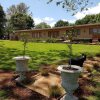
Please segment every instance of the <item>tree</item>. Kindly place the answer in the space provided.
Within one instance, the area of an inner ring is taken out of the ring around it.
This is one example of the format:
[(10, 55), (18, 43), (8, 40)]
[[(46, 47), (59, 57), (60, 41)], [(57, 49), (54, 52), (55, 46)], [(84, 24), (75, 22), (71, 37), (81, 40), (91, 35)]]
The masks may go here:
[(5, 28), (5, 24), (6, 20), (4, 11), (2, 6), (0, 4), (0, 39), (2, 39), (4, 35)]
[(10, 6), (7, 10), (7, 15), (11, 16), (17, 13), (17, 10), (15, 5)]
[(69, 24), (69, 22), (67, 21), (60, 20), (56, 22), (55, 27), (57, 27), (68, 26)]
[[(62, 8), (64, 8), (68, 11), (72, 11), (73, 13), (73, 15), (79, 11), (87, 10), (87, 7), (89, 3), (91, 0), (55, 0), (57, 7), (58, 6), (62, 6)], [(54, 0), (48, 0), (47, 4), (48, 3), (50, 3), (54, 1)]]
[(17, 8), (17, 13), (23, 13), (28, 14), (29, 7), (24, 3), (19, 3), (21, 4), (18, 4), (16, 8)]
[(100, 13), (96, 15), (96, 22), (99, 23), (100, 23)]
[(40, 27), (40, 29), (47, 28), (51, 28), (51, 26), (44, 22), (41, 22), (41, 23), (35, 26), (35, 28), (39, 29)]
[(97, 15), (93, 14), (91, 15), (87, 15), (83, 18), (78, 20), (76, 20), (75, 24), (78, 25), (85, 24), (98, 23), (100, 22), (100, 14), (95, 14)]
[(12, 14), (10, 21), (10, 23), (15, 30), (29, 29), (32, 29), (30, 28), (34, 27), (34, 22), (32, 18), (30, 18), (32, 17), (26, 14), (21, 13), (17, 13), (13, 15)]
[(19, 13), (28, 14), (29, 8), (25, 3), (21, 3), (17, 5), (14, 5), (10, 6), (7, 10), (7, 15), (11, 16), (17, 13)]

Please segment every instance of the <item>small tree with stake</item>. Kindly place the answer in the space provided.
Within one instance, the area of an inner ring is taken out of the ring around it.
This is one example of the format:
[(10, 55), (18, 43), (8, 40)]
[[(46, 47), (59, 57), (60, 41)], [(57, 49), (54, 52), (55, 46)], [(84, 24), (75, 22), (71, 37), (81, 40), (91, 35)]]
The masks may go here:
[(23, 40), (23, 56), (14, 57), (13, 59), (16, 61), (16, 70), (19, 74), (19, 76), (16, 80), (16, 81), (21, 82), (27, 82), (29, 79), (28, 70), (29, 72), (28, 66), (28, 62), (30, 58), (31, 57), (25, 56), (26, 54), (26, 47), (28, 42), (29, 36), (27, 33), (21, 33), (20, 37), (21, 37), (22, 42)]
[(78, 32), (78, 30), (74, 28), (74, 25), (71, 29), (66, 31), (66, 35), (68, 39), (69, 40), (70, 40), (69, 44), (67, 44), (69, 49), (69, 58), (70, 60), (69, 67), (71, 70), (71, 59), (73, 54), (72, 49), (72, 43), (74, 36), (75, 38)]
[(75, 27), (74, 29), (74, 25), (72, 28), (67, 31), (66, 30), (66, 35), (69, 41), (70, 40), (69, 44), (68, 42), (69, 53), (69, 56), (70, 60), (69, 61), (69, 65), (62, 65), (58, 66), (57, 70), (58, 69), (60, 72), (61, 70), (62, 85), (62, 86), (65, 90), (67, 93), (67, 94), (62, 97), (62, 100), (78, 100), (78, 98), (73, 95), (74, 91), (78, 88), (78, 81), (77, 83), (80, 73), (82, 72), (82, 68), (80, 66), (72, 65), (71, 66), (72, 50), (73, 52), (72, 47), (73, 38), (77, 35), (78, 31)]
[(26, 53), (26, 47), (28, 42), (29, 36), (27, 33), (22, 33), (21, 35), (21, 39), (23, 42), (23, 57), (25, 57)]

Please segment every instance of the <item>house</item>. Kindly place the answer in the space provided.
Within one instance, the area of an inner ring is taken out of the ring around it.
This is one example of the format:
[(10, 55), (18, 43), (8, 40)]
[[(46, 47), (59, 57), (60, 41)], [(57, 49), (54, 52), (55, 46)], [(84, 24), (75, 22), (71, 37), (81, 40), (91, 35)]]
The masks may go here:
[(22, 30), (18, 30), (13, 33), (10, 35), (10, 39), (19, 40), (21, 40), (21, 36), (19, 36), (23, 33), (27, 33), (29, 35), (30, 39), (42, 39), (53, 38), (60, 39), (65, 38), (65, 34), (63, 33), (65, 33), (72, 28), (76, 29), (77, 31), (77, 36), (73, 38), (75, 39), (73, 40), (85, 40), (85, 39), (93, 41), (100, 41), (100, 23), (95, 23), (97, 24), (89, 24), (79, 25), (73, 26), (59, 27), (51, 28), (37, 29)]

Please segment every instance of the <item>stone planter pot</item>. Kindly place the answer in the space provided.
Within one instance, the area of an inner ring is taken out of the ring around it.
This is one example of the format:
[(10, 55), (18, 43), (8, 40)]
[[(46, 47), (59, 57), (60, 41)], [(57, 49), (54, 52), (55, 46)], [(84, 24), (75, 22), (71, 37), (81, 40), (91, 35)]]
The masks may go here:
[(19, 76), (16, 80), (20, 82), (26, 80), (27, 79), (27, 75), (26, 75), (28, 71), (28, 62), (30, 58), (31, 57), (25, 56), (17, 56), (19, 57), (15, 57), (12, 59), (16, 61), (16, 71), (19, 75)]
[(63, 99), (62, 97), (61, 100), (78, 100), (78, 98), (73, 95), (73, 93), (78, 87), (79, 86), (77, 80), (78, 82), (78, 78), (81, 72), (82, 72), (82, 68), (78, 66), (74, 65), (72, 65), (70, 66), (79, 70), (66, 70), (62, 68), (64, 67), (68, 67), (68, 65), (62, 65), (58, 67), (58, 70), (62, 72), (61, 73), (62, 83), (61, 83), (63, 88), (64, 88), (67, 93), (64, 97), (63, 95)]

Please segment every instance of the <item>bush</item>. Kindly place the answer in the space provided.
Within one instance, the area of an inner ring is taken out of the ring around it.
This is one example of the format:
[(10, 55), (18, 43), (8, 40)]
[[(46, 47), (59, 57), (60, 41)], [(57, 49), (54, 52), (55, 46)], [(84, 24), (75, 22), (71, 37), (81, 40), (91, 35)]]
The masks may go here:
[(50, 38), (45, 41), (48, 43), (57, 43), (57, 40), (53, 38)]
[[(7, 91), (1, 90), (0, 91), (0, 98), (3, 98), (2, 100), (7, 97), (7, 93), (8, 95)], [(0, 100), (1, 100), (2, 99), (0, 99)]]
[(40, 43), (44, 42), (44, 39), (40, 39), (42, 38), (38, 39), (32, 39), (31, 41), (33, 42)]
[(99, 63), (95, 63), (94, 65), (94, 69), (98, 71), (100, 71), (100, 64)]
[(55, 97), (56, 98), (62, 95), (62, 92), (60, 87), (57, 86), (59, 85), (54, 85), (50, 87), (49, 90), (50, 97)]
[(39, 70), (42, 76), (49, 76), (49, 72), (48, 68), (40, 68)]
[(100, 57), (100, 53), (97, 53), (96, 56), (99, 57)]
[(74, 42), (81, 43), (92, 43), (92, 39), (76, 39), (78, 40), (73, 40)]

